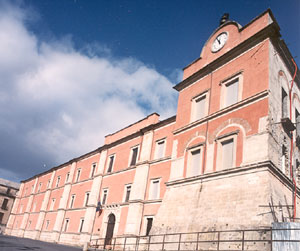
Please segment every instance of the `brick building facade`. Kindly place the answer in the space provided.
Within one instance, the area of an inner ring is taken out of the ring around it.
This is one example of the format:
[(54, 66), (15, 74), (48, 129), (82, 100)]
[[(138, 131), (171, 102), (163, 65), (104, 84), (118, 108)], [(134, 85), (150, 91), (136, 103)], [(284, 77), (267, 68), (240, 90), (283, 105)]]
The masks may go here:
[[(8, 223), (7, 234), (70, 244), (81, 244), (98, 237), (109, 239), (113, 236), (138, 236), (160, 233), (171, 233), (227, 229), (245, 229), (267, 227), (274, 221), (291, 221), (293, 217), (294, 190), (293, 177), (299, 186), (299, 153), (300, 119), (300, 105), (299, 74), (297, 73), (291, 93), (291, 111), (289, 105), (290, 88), (295, 70), (291, 55), (283, 40), (280, 39), (279, 27), (271, 11), (267, 10), (243, 27), (234, 21), (224, 20), (208, 39), (203, 48), (200, 57), (183, 69), (183, 80), (173, 88), (179, 92), (177, 115), (161, 121), (159, 115), (155, 113), (115, 133), (106, 136), (104, 145), (93, 151), (47, 171), (22, 182), (19, 196), (16, 200)], [(297, 216), (300, 216), (300, 192), (297, 188)], [(293, 173), (289, 172), (292, 161)]]

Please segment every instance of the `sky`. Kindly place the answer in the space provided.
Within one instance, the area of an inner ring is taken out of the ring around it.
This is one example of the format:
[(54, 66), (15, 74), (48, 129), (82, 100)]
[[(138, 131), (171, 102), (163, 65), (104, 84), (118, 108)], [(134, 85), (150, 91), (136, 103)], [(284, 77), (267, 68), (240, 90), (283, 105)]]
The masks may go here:
[(271, 9), (281, 29), (282, 36), (299, 66), (300, 48), (300, 0), (246, 0), (208, 1), (190, 0), (186, 1), (172, 0), (101, 1), (69, 0), (0, 0), (0, 177), (18, 182), (31, 177), (97, 148), (103, 144), (105, 135), (112, 133), (154, 112), (160, 113), (162, 120), (176, 114), (177, 93), (172, 87), (181, 81), (183, 67), (199, 57), (203, 45), (216, 28), (223, 13), (229, 12), (231, 20), (237, 21), (243, 26), (267, 9)]

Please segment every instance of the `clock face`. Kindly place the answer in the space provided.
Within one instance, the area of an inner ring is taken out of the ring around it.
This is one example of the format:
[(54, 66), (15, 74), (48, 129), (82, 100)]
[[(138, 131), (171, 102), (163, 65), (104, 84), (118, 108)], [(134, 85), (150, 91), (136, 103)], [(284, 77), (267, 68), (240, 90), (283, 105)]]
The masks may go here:
[(216, 52), (223, 48), (223, 47), (225, 44), (228, 38), (228, 34), (227, 32), (223, 32), (219, 34), (214, 41), (212, 45), (211, 50), (212, 52)]

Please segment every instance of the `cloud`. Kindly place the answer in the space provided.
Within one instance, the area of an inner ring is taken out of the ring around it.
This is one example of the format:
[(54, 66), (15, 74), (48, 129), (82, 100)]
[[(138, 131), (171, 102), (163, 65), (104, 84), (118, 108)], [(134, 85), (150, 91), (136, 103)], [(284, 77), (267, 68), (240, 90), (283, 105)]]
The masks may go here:
[(175, 114), (176, 94), (172, 88), (172, 84), (167, 78), (138, 60), (133, 58), (115, 58), (109, 47), (98, 44), (86, 44), (83, 48), (76, 50), (70, 36), (61, 39), (53, 38), (51, 42), (43, 41), (38, 35), (31, 32), (25, 25), (29, 11), (3, 3), (0, 8), (0, 139), (3, 143), (0, 147), (0, 177), (14, 180), (25, 179), (45, 170), (43, 166), (47, 164), (47, 169), (101, 146), (104, 140), (104, 136), (138, 120), (150, 113), (156, 111), (164, 118)]

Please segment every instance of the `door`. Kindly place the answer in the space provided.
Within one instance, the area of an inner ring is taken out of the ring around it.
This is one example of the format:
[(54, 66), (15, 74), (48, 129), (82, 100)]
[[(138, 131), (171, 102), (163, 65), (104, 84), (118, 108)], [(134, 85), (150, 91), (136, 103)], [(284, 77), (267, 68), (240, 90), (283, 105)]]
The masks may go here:
[(108, 222), (107, 227), (105, 240), (104, 247), (104, 249), (106, 245), (111, 245), (112, 241), (114, 228), (115, 224), (115, 216), (114, 214), (110, 214), (108, 217)]

